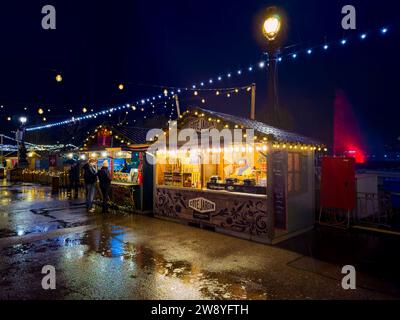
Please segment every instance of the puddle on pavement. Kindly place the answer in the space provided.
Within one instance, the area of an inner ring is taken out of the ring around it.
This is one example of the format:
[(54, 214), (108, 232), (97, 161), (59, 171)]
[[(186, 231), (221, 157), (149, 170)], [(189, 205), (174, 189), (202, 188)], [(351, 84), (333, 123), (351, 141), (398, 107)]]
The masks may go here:
[[(75, 240), (74, 244), (82, 244), (87, 246), (87, 251), (85, 255), (91, 252), (102, 255), (103, 257), (119, 259), (121, 263), (128, 262), (134, 262), (138, 270), (148, 274), (157, 274), (165, 277), (169, 277), (178, 279), (184, 283), (195, 287), (202, 293), (204, 297), (212, 299), (267, 299), (267, 296), (261, 284), (248, 279), (243, 279), (242, 275), (238, 276), (229, 272), (220, 273), (205, 271), (190, 262), (183, 260), (168, 260), (164, 256), (141, 244), (123, 241), (126, 231), (123, 227), (106, 225), (101, 228), (87, 232), (80, 241)], [(139, 275), (132, 274), (131, 278), (135, 278)]]
[(121, 263), (133, 263), (135, 267), (128, 281), (142, 276), (159, 275), (161, 280), (157, 277), (155, 281), (162, 281), (162, 277), (177, 279), (183, 283), (196, 289), (207, 299), (264, 299), (268, 298), (261, 283), (248, 279), (244, 279), (242, 275), (236, 275), (231, 272), (213, 272), (202, 270), (195, 264), (184, 260), (169, 260), (159, 253), (141, 244), (124, 241), (127, 229), (114, 225), (104, 224), (98, 228), (81, 234), (76, 234), (38, 241), (33, 243), (16, 245), (2, 250), (2, 255), (12, 257), (18, 254), (23, 255), (30, 253), (50, 253), (54, 250), (58, 250), (62, 247), (71, 247), (82, 246), (82, 257), (88, 257), (94, 254), (109, 259), (115, 259)]

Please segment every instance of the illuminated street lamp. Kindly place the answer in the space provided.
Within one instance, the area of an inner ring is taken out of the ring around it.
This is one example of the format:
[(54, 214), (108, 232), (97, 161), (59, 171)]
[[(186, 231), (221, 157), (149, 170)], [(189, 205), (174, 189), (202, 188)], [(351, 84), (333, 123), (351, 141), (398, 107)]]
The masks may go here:
[(28, 166), (27, 155), (27, 151), (24, 142), (25, 126), (28, 120), (26, 116), (22, 116), (18, 119), (21, 124), (21, 126), (17, 129), (16, 134), (16, 139), (18, 147), (18, 167), (21, 168), (25, 168)]
[(60, 83), (60, 81), (61, 83), (63, 79), (61, 75), (61, 74), (57, 74), (55, 78), (56, 81)]
[(23, 116), (19, 118), (19, 122), (20, 121), (22, 126), (26, 124), (27, 120), (28, 119), (24, 116)]
[(274, 14), (274, 15), (267, 17), (268, 18), (264, 21), (263, 28), (263, 33), (266, 38), (270, 41), (272, 41), (276, 39), (281, 28), (281, 19), (279, 15), (278, 14)]
[(277, 68), (277, 62), (279, 58), (279, 49), (282, 37), (280, 37), (283, 25), (283, 20), (276, 7), (269, 7), (266, 12), (264, 21), (262, 25), (262, 32), (267, 41), (268, 67), (268, 80), (267, 103), (267, 108), (266, 113), (264, 116), (264, 120), (274, 125), (279, 125), (279, 115), (277, 103), (278, 100), (277, 95), (276, 74)]

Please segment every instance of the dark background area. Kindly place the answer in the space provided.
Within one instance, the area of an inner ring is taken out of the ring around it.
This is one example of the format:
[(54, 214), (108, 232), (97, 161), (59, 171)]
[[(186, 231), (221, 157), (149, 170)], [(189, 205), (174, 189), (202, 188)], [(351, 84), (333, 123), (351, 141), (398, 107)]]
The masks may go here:
[[(48, 122), (62, 120), (71, 116), (80, 114), (83, 106), (97, 110), (120, 103), (128, 103), (147, 96), (161, 93), (161, 89), (147, 87), (142, 84), (155, 85), (188, 86), (256, 64), (263, 57), (262, 46), (256, 40), (260, 30), (254, 25), (258, 15), (269, 5), (277, 5), (286, 11), (288, 18), (288, 35), (285, 46), (298, 45), (286, 51), (352, 36), (352, 40), (344, 47), (334, 45), (326, 52), (317, 48), (311, 57), (302, 56), (295, 60), (283, 61), (279, 67), (279, 99), (281, 108), (291, 120), (285, 125), (292, 130), (321, 140), (331, 145), (333, 134), (333, 104), (337, 90), (343, 90), (353, 107), (369, 150), (379, 152), (385, 143), (394, 143), (399, 135), (399, 108), (398, 101), (400, 66), (398, 55), (400, 51), (400, 12), (396, 1), (318, 1), (312, 0), (262, 1), (258, 0), (236, 1), (104, 1), (22, 1), (14, 0), (0, 3), (0, 105), (5, 106), (0, 110), (1, 132), (8, 134), (16, 127), (18, 117), (23, 114), (29, 115), (29, 125), (42, 122), (36, 111), (40, 107), (51, 108), (51, 112), (45, 114)], [(205, 95), (207, 102), (203, 107), (237, 115), (249, 116), (250, 96), (244, 93), (230, 99)], [(259, 70), (250, 75), (246, 73), (221, 83), (225, 87), (245, 85), (255, 82), (257, 86), (257, 111), (266, 104), (266, 70)], [(341, 7), (347, 4), (353, 4), (357, 10), (357, 31), (344, 31), (341, 27)], [(47, 4), (55, 5), (57, 12), (57, 30), (43, 30), (41, 26), (41, 7)], [(199, 104), (199, 100), (191, 95), (182, 97), (183, 107)], [(56, 72), (62, 73), (64, 81), (58, 84), (54, 79)], [(359, 33), (369, 31), (367, 41), (359, 41)], [(389, 26), (388, 35), (379, 35), (379, 28)], [(116, 89), (119, 82), (127, 83), (124, 92)], [(89, 121), (79, 127), (85, 129), (96, 122)], [(7, 116), (13, 116), (12, 121), (6, 121)], [(130, 117), (141, 117), (139, 113)]]

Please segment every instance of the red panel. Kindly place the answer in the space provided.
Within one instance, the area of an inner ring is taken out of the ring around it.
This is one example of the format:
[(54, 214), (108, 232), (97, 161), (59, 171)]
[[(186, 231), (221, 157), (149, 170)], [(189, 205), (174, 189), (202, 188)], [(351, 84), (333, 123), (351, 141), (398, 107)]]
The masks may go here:
[(111, 145), (111, 138), (110, 131), (106, 130), (108, 129), (105, 129), (98, 131), (97, 138), (97, 145), (99, 146), (106, 147), (110, 147)]
[(352, 210), (355, 208), (356, 196), (355, 164), (355, 158), (325, 157), (322, 160), (321, 186), (320, 207), (343, 209), (348, 210)]

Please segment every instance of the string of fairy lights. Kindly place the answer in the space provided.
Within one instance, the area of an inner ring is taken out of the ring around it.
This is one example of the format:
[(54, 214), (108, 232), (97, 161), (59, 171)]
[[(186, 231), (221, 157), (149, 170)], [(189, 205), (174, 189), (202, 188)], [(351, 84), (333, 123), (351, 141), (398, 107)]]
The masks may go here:
[[(32, 131), (50, 128), (69, 124), (85, 120), (94, 119), (98, 117), (108, 115), (110, 116), (116, 112), (131, 109), (144, 111), (145, 107), (155, 101), (167, 98), (171, 99), (176, 95), (181, 95), (187, 91), (192, 91), (194, 96), (199, 96), (201, 92), (214, 92), (216, 96), (223, 96), (230, 98), (233, 93), (237, 93), (242, 90), (251, 91), (251, 86), (223, 88), (211, 87), (226, 80), (254, 73), (257, 70), (262, 70), (268, 67), (269, 61), (273, 59), (278, 62), (289, 61), (297, 61), (300, 57), (311, 56), (316, 52), (325, 52), (334, 47), (346, 47), (352, 40), (365, 41), (373, 35), (378, 34), (385, 37), (389, 32), (389, 27), (382, 27), (377, 30), (368, 32), (363, 32), (356, 35), (346, 37), (328, 42), (326, 41), (317, 45), (307, 47), (296, 50), (290, 50), (290, 52), (285, 52), (274, 57), (269, 57), (260, 61), (254, 65), (250, 65), (246, 68), (240, 68), (233, 72), (218, 75), (191, 85), (186, 87), (164, 86), (151, 85), (164, 91), (160, 94), (138, 100), (133, 104), (124, 104), (117, 106), (106, 108), (99, 111), (90, 110), (86, 107), (82, 107), (82, 114), (61, 121), (28, 127), (26, 131)], [(118, 84), (118, 90), (124, 90), (128, 82)], [(57, 74), (56, 81), (61, 83), (62, 79), (60, 74)], [(44, 109), (39, 107), (38, 114), (43, 115)], [(201, 97), (201, 102), (206, 103), (205, 97)], [(175, 112), (172, 106), (170, 116)], [(11, 117), (9, 115), (6, 120), (11, 121)], [(47, 118), (43, 116), (43, 121), (46, 122)], [(71, 114), (73, 109), (69, 109)], [(0, 108), (3, 109), (3, 104)]]
[(259, 61), (257, 64), (251, 64), (245, 68), (239, 68), (235, 71), (232, 72), (222, 73), (217, 76), (211, 77), (207, 80), (205, 80), (192, 84), (191, 89), (198, 90), (201, 88), (219, 83), (225, 80), (229, 80), (233, 78), (242, 76), (246, 74), (252, 74), (257, 70), (262, 70), (268, 67), (268, 62), (271, 60), (276, 60), (277, 62), (290, 61), (297, 61), (299, 58), (313, 55), (316, 51), (325, 52), (334, 47), (346, 47), (353, 41), (359, 41), (364, 42), (374, 34), (378, 34), (385, 37), (390, 31), (389, 27), (385, 26), (373, 31), (359, 33), (358, 35), (349, 36), (340, 38), (333, 41), (325, 41), (319, 44), (311, 46), (306, 46), (303, 48), (296, 50), (289, 50), (290, 52), (278, 54), (276, 57), (268, 57)]
[(121, 111), (126, 111), (130, 110), (135, 111), (137, 110), (143, 112), (145, 111), (145, 105), (155, 105), (154, 101), (163, 99), (170, 99), (176, 94), (172, 91), (164, 95), (153, 96), (150, 98), (146, 98), (136, 101), (136, 104), (125, 104), (113, 107), (108, 108), (95, 112), (91, 112), (86, 114), (82, 114), (78, 116), (74, 116), (68, 119), (62, 121), (50, 123), (43, 125), (34, 126), (26, 128), (26, 131), (33, 131), (45, 129), (68, 124), (75, 123), (79, 121), (90, 119), (95, 119), (98, 117), (107, 115), (110, 116), (114, 113)]
[[(243, 153), (256, 151), (260, 152), (261, 151), (265, 152), (270, 148), (277, 150), (291, 150), (301, 152), (313, 151), (314, 152), (327, 152), (328, 150), (324, 144), (312, 143), (306, 143), (290, 141), (277, 141), (273, 135), (259, 132), (261, 133), (253, 136), (253, 143), (245, 145), (234, 145), (223, 148), (207, 148), (203, 151), (213, 154), (235, 152), (239, 152)], [(206, 111), (194, 109), (192, 110), (186, 110), (181, 116), (181, 118), (188, 117), (194, 117), (200, 119), (204, 119), (217, 127), (228, 129), (244, 129), (244, 126), (237, 123), (233, 123), (219, 116), (207, 115)], [(175, 156), (179, 153), (186, 153), (187, 151), (183, 150), (165, 149), (157, 150), (157, 154), (162, 155)], [(188, 151), (196, 153), (200, 152), (200, 150), (196, 148)], [(169, 128), (164, 131), (164, 135), (168, 135)], [(243, 133), (243, 138), (247, 139), (247, 133)]]
[[(64, 149), (66, 148), (71, 149), (75, 149), (78, 147), (72, 144), (59, 144), (53, 145), (37, 144), (26, 142), (24, 142), (28, 150), (41, 151), (50, 151)], [(3, 144), (0, 145), (0, 150), (7, 151), (17, 151), (18, 149), (17, 145)], [(17, 139), (2, 134), (1, 136), (5, 139), (18, 143)]]

